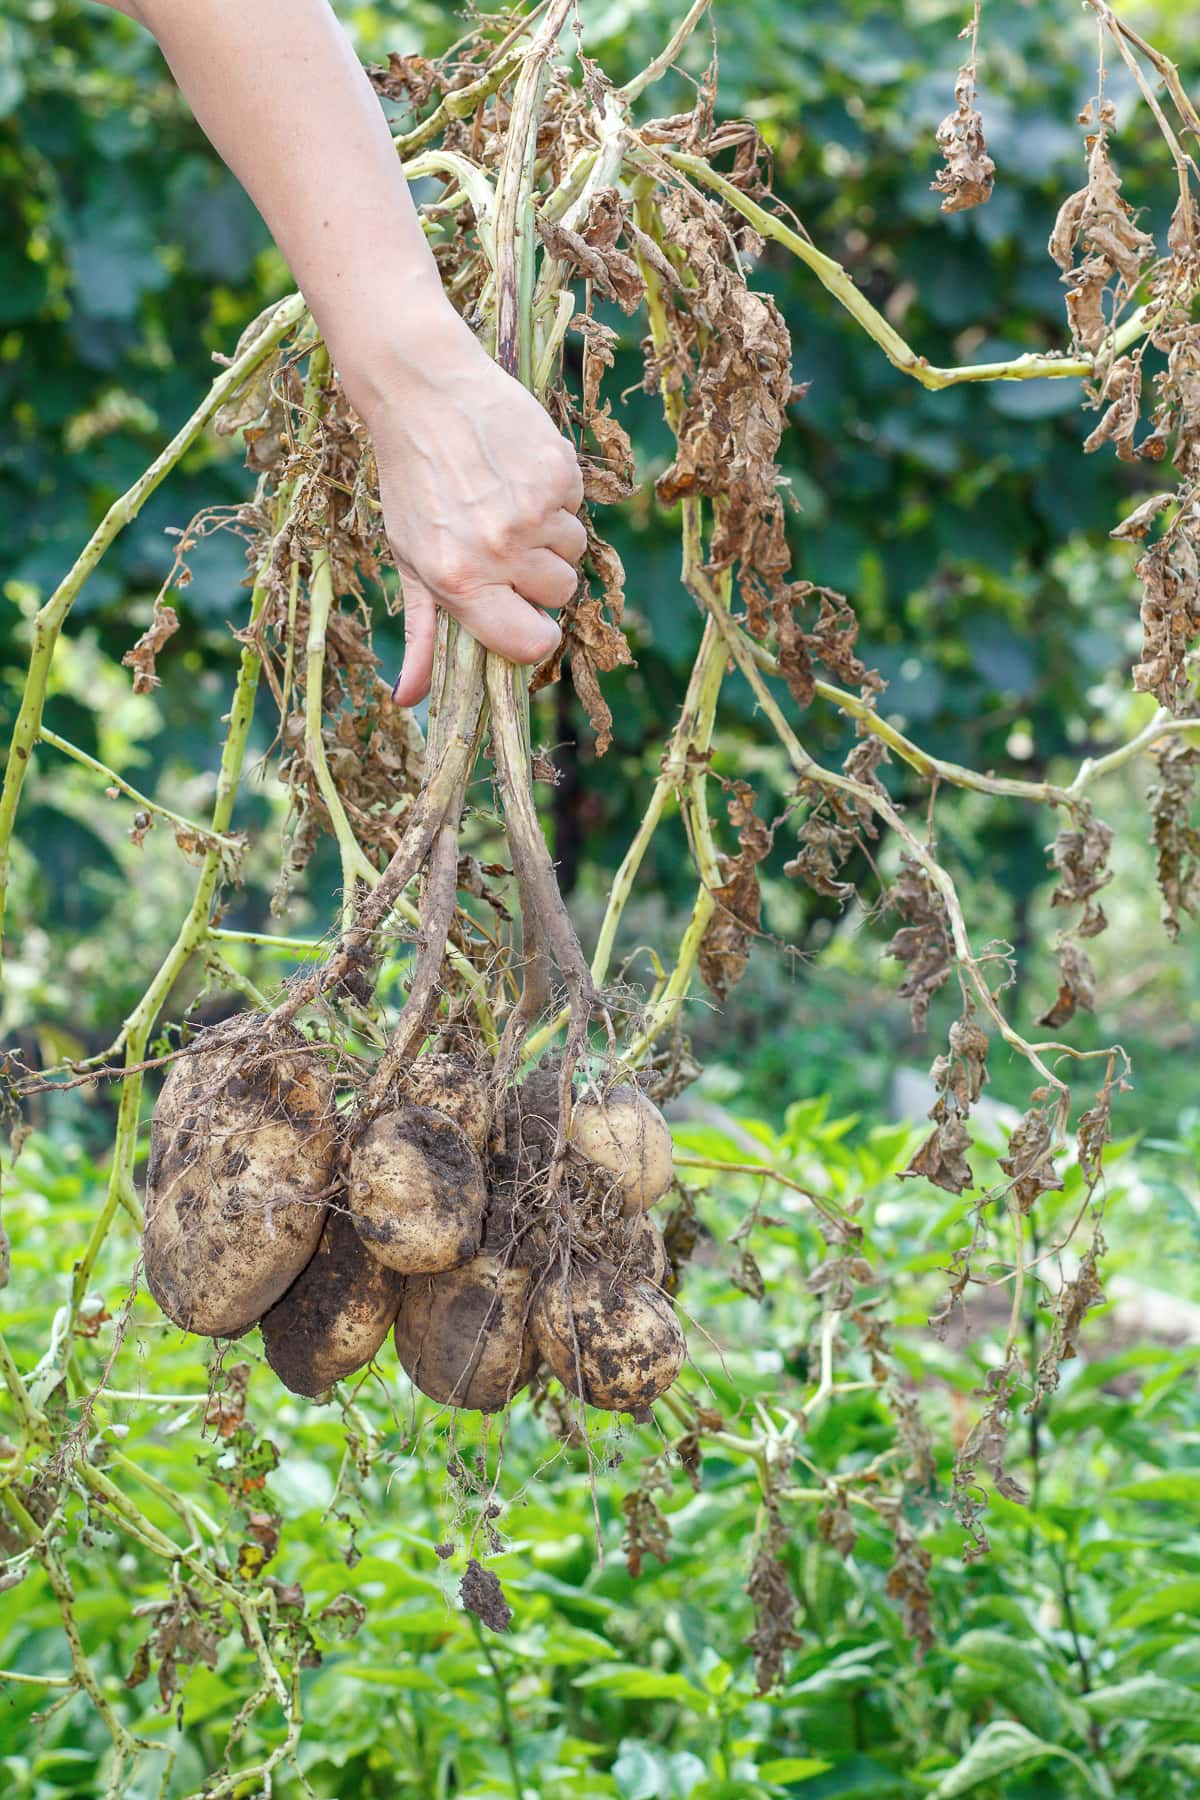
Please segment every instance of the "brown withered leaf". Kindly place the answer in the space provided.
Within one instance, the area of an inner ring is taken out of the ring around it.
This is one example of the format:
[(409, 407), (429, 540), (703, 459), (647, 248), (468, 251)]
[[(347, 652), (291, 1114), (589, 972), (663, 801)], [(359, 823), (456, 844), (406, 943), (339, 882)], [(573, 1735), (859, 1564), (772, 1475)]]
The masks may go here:
[(1124, 461), (1137, 460), (1135, 437), (1141, 410), (1141, 362), (1126, 355), (1114, 359), (1098, 390), (1097, 404), (1105, 408), (1100, 420), (1082, 445), (1085, 453), (1095, 453), (1105, 442), (1112, 442), (1119, 458)]
[(752, 941), (761, 929), (761, 895), (757, 869), (771, 849), (772, 832), (754, 811), (754, 792), (748, 783), (738, 780), (730, 786), (727, 803), (730, 821), (737, 831), (740, 848), (736, 857), (721, 857), (723, 882), (711, 891), (717, 904), (701, 943), (698, 960), (702, 979), (717, 999), (723, 1000), (744, 974)]
[(952, 1023), (948, 1036), (949, 1054), (936, 1057), (930, 1073), (940, 1096), (952, 1096), (957, 1110), (965, 1119), (989, 1078), (986, 1063), (989, 1046), (989, 1037), (969, 1011)]
[(907, 922), (895, 934), (884, 952), (907, 966), (908, 974), (897, 992), (910, 1000), (913, 1030), (920, 1033), (925, 1027), (931, 1000), (949, 978), (953, 962), (953, 947), (949, 921), (944, 904), (921, 866), (906, 852), (901, 857), (901, 873), (889, 893), (888, 903)]
[(1150, 496), (1139, 503), (1109, 534), (1112, 538), (1127, 541), (1141, 541), (1148, 535), (1156, 518), (1167, 508), (1176, 503), (1178, 496), (1173, 492), (1161, 492)]
[(1094, 1105), (1081, 1115), (1077, 1129), (1078, 1156), (1080, 1167), (1088, 1183), (1094, 1187), (1102, 1171), (1104, 1149), (1111, 1140), (1111, 1115), (1114, 1091), (1124, 1092), (1128, 1084), (1124, 1081), (1114, 1084), (1110, 1079), (1101, 1090)]
[(635, 259), (616, 246), (624, 228), (623, 206), (619, 196), (611, 189), (595, 197), (587, 222), (579, 232), (537, 213), (536, 220), (538, 233), (552, 257), (595, 285), (603, 296), (615, 301), (627, 315), (637, 310), (645, 295), (645, 287)]
[(155, 1619), (149, 1636), (139, 1647), (130, 1671), (123, 1681), (127, 1688), (137, 1687), (150, 1674), (153, 1664), (157, 1662), (158, 1685), (164, 1711), (170, 1709), (176, 1693), (179, 1668), (202, 1664), (211, 1670), (216, 1667), (224, 1626), (220, 1604), (206, 1603), (188, 1583), (174, 1589), (171, 1600), (142, 1603), (133, 1608), (135, 1616), (148, 1614)]
[(897, 1510), (894, 1522), (894, 1559), (885, 1581), (885, 1593), (899, 1605), (906, 1633), (915, 1645), (918, 1660), (936, 1646), (936, 1639), (932, 1624), (931, 1554), (920, 1542), (914, 1529)]
[(799, 851), (784, 867), (785, 876), (801, 879), (815, 891), (844, 903), (852, 899), (856, 891), (853, 884), (839, 879), (839, 873), (844, 863), (859, 841), (860, 830), (822, 805), (812, 810), (798, 831)]
[(1051, 900), (1053, 906), (1083, 906), (1083, 918), (1073, 927), (1078, 936), (1088, 938), (1098, 935), (1108, 924), (1102, 905), (1094, 904), (1095, 896), (1113, 877), (1106, 863), (1113, 838), (1112, 828), (1095, 817), (1088, 806), (1082, 805), (1073, 809), (1071, 826), (1061, 828), (1048, 852), (1051, 865), (1060, 877)]
[[(806, 581), (789, 582), (780, 594), (766, 605), (776, 638), (780, 670), (796, 703), (806, 708), (813, 696), (813, 663), (818, 660), (835, 679), (850, 687), (860, 687), (865, 697), (882, 691), (885, 685), (877, 671), (868, 669), (854, 651), (860, 624), (844, 595)], [(818, 603), (818, 617), (810, 629), (804, 629), (796, 616), (797, 610), (815, 596)]]
[(754, 1654), (758, 1693), (764, 1694), (775, 1688), (782, 1677), (786, 1650), (799, 1647), (802, 1641), (795, 1629), (796, 1603), (787, 1569), (781, 1554), (787, 1543), (787, 1533), (773, 1499), (765, 1503), (767, 1525), (756, 1552), (746, 1587), (755, 1615), (755, 1628), (744, 1643)]
[(977, 1482), (977, 1471), (981, 1466), (991, 1477), (998, 1493), (1020, 1506), (1029, 1503), (1028, 1489), (1005, 1469), (1013, 1396), (1025, 1373), (1019, 1359), (1014, 1356), (1004, 1366), (988, 1371), (981, 1394), (988, 1402), (980, 1418), (967, 1434), (955, 1462), (952, 1487), (954, 1508), (969, 1537), (962, 1559), (970, 1564), (986, 1553), (990, 1545), (978, 1520), (984, 1508)]
[(685, 394), (675, 459), (655, 487), (663, 505), (690, 496), (722, 497), (710, 548), (710, 567), (736, 566), (751, 630), (762, 639), (768, 629), (767, 604), (783, 592), (790, 565), (776, 456), (793, 390), (790, 337), (781, 313), (770, 297), (749, 291), (741, 267), (730, 267), (727, 226), (719, 207), (681, 189), (667, 196), (661, 211), (664, 238), (688, 268), (689, 284), (664, 296), (672, 348), (666, 357), (654, 355), (645, 380), (654, 388), (663, 380)]
[(444, 92), (447, 86), (446, 74), (436, 63), (417, 53), (390, 52), (386, 66), (368, 66), (367, 74), (373, 88), (382, 97), (395, 101), (408, 101), (418, 109), (424, 107), (434, 93)]
[[(1067, 293), (1067, 312), (1076, 346), (1089, 353), (1100, 349), (1112, 326), (1105, 304), (1110, 282), (1117, 281), (1111, 295), (1114, 314), (1136, 287), (1146, 263), (1154, 252), (1153, 238), (1134, 223), (1132, 207), (1120, 195), (1121, 182), (1112, 168), (1107, 147), (1107, 131), (1116, 116), (1105, 102), (1098, 130), (1087, 139), (1087, 185), (1063, 202), (1049, 241), (1049, 253), (1062, 271)], [(1084, 251), (1080, 264), (1074, 264), (1077, 245)]]
[(1031, 1410), (1060, 1384), (1061, 1364), (1078, 1356), (1080, 1333), (1087, 1313), (1104, 1304), (1106, 1297), (1098, 1265), (1107, 1247), (1098, 1230), (1095, 1238), (1080, 1262), (1079, 1270), (1073, 1278), (1064, 1283), (1054, 1303), (1054, 1318), (1052, 1331), (1038, 1364), (1034, 1396), (1027, 1410)]
[(171, 637), (178, 631), (180, 622), (174, 609), (160, 599), (156, 600), (151, 624), (134, 645), (122, 658), (122, 665), (134, 669), (133, 691), (137, 694), (149, 694), (160, 682), (156, 667), (157, 657)]
[(847, 1500), (840, 1488), (823, 1506), (817, 1517), (817, 1527), (820, 1537), (844, 1557), (852, 1554), (857, 1540), (857, 1532)]
[(1058, 943), (1059, 990), (1054, 1003), (1035, 1022), (1040, 1026), (1057, 1029), (1069, 1022), (1079, 1007), (1091, 1013), (1095, 1004), (1095, 973), (1090, 959), (1080, 945), (1069, 939), (1063, 939)]
[(622, 1502), (622, 1510), (625, 1516), (626, 1530), (623, 1542), (628, 1572), (635, 1581), (641, 1575), (645, 1557), (651, 1555), (664, 1565), (669, 1561), (671, 1532), (668, 1520), (647, 1486), (643, 1484), (626, 1495)]
[(1140, 612), (1143, 634), (1142, 657), (1133, 670), (1134, 690), (1152, 693), (1164, 707), (1177, 713), (1188, 688), (1187, 654), (1200, 629), (1200, 525), (1181, 511), (1172, 527), (1145, 551), (1134, 567), (1143, 589)]
[(536, 669), (530, 685), (534, 692), (560, 676), (565, 657), (569, 654), (572, 682), (596, 733), (596, 755), (604, 755), (611, 743), (612, 714), (600, 688), (599, 675), (634, 661), (621, 627), (624, 605), (624, 570), (618, 553), (599, 535), (590, 519), (584, 518), (588, 541), (585, 570), (598, 579), (600, 593), (596, 593), (587, 574), (579, 592), (558, 617), (563, 636), (553, 655)]
[(501, 1634), (510, 1630), (513, 1614), (504, 1596), (500, 1581), (493, 1571), (486, 1568), (476, 1558), (470, 1557), (458, 1590), (464, 1607), (492, 1630)]
[(1063, 1190), (1063, 1183), (1054, 1166), (1055, 1143), (1052, 1117), (1041, 1106), (1033, 1106), (1022, 1118), (1012, 1132), (1006, 1155), (998, 1160), (1000, 1168), (1010, 1179), (1010, 1190), (1021, 1212), (1027, 1215), (1043, 1193)]
[(1200, 763), (1200, 750), (1178, 739), (1169, 739), (1154, 752), (1159, 778), (1147, 795), (1152, 817), (1152, 841), (1156, 858), (1156, 876), (1162, 899), (1161, 920), (1170, 939), (1177, 940), (1181, 929), (1181, 911), (1194, 918), (1200, 905), (1200, 830), (1192, 821), (1197, 767)]
[(942, 120), (937, 130), (937, 141), (945, 163), (931, 184), (932, 190), (942, 194), (941, 211), (947, 213), (970, 209), (989, 201), (994, 187), (995, 163), (987, 151), (982, 118), (975, 106), (976, 69), (972, 63), (959, 70), (955, 87), (955, 109)]
[(953, 1110), (947, 1109), (928, 1138), (924, 1141), (900, 1175), (901, 1179), (923, 1177), (945, 1191), (957, 1194), (974, 1185), (974, 1176), (965, 1156), (972, 1146), (972, 1139), (961, 1117)]

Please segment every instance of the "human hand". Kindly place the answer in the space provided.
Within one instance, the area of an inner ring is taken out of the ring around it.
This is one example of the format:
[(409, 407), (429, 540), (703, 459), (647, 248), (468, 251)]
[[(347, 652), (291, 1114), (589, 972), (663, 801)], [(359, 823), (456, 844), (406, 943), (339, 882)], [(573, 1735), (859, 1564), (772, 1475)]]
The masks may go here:
[(561, 632), (545, 610), (563, 607), (575, 591), (587, 536), (577, 516), (584, 490), (575, 452), (533, 396), (491, 360), (453, 310), (447, 304), (424, 321), (405, 317), (404, 347), (387, 368), (375, 363), (366, 382), (343, 373), (352, 400), (364, 416), (375, 446), (385, 524), (403, 583), (406, 651), (394, 697), (403, 705), (416, 704), (430, 688), (436, 606), (442, 606), (485, 646), (520, 664), (537, 664), (556, 649)]

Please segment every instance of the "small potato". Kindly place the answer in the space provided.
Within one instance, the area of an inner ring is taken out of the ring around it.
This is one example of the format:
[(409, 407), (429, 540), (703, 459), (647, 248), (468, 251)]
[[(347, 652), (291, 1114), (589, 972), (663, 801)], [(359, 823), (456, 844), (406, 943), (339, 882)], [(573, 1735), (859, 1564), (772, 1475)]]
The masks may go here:
[(672, 1178), (672, 1139), (663, 1114), (634, 1086), (618, 1086), (603, 1094), (587, 1094), (573, 1109), (569, 1134), (571, 1142), (592, 1162), (612, 1174), (626, 1214), (649, 1208), (668, 1191)]
[(266, 1359), (284, 1385), (295, 1393), (313, 1398), (369, 1363), (386, 1338), (396, 1315), (405, 1278), (376, 1260), (365, 1247), (345, 1209), (335, 1206), (330, 1212), (314, 1256), (286, 1293), (260, 1320)]
[(468, 1262), (479, 1249), (486, 1195), (482, 1163), (458, 1126), (440, 1110), (408, 1105), (376, 1117), (354, 1142), (349, 1163), (348, 1199), (354, 1227), (373, 1256), (403, 1274), (437, 1273)]
[(536, 1293), (530, 1315), (530, 1328), (538, 1353), (566, 1388), (594, 1406), (614, 1412), (640, 1412), (671, 1386), (686, 1357), (686, 1342), (668, 1299), (646, 1282), (622, 1278), (611, 1265), (576, 1263), (567, 1275), (560, 1267), (551, 1272)]
[(504, 1259), (484, 1251), (464, 1266), (438, 1275), (407, 1277), (394, 1334), (398, 1357), (414, 1385), (438, 1403), (489, 1413), (502, 1410), (530, 1380), (538, 1357), (527, 1331), (529, 1270), (507, 1264)]
[(294, 1031), (284, 1031), (268, 1045), (248, 1041), (243, 1018), (210, 1033), (208, 1047), (191, 1052), (174, 1063), (153, 1110), (142, 1251), (148, 1286), (165, 1315), (184, 1329), (209, 1336), (237, 1336), (259, 1320), (295, 1280), (315, 1252), (324, 1222), (337, 1145), (333, 1080), (322, 1056)]
[(483, 1081), (465, 1057), (453, 1054), (431, 1053), (420, 1056), (401, 1070), (396, 1079), (395, 1094), (404, 1103), (440, 1111), (458, 1125), (477, 1154), (483, 1155), (487, 1147), (489, 1130), (489, 1093)]

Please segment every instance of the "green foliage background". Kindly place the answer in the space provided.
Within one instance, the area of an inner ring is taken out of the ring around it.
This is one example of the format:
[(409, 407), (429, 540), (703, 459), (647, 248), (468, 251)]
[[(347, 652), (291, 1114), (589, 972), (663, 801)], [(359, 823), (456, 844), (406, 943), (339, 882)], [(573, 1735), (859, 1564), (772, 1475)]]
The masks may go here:
[[(253, 1376), (250, 1415), (282, 1453), (271, 1489), (288, 1523), (275, 1573), (320, 1604), (352, 1589), (369, 1602), (365, 1627), (307, 1674), (305, 1774), (321, 1796), (534, 1794), (649, 1796), (1172, 1795), (1200, 1792), (1196, 1350), (1133, 1334), (1111, 1312), (1096, 1316), (1045, 1422), (1019, 1422), (1031, 1508), (991, 1502), (992, 1557), (964, 1572), (949, 1519), (930, 1537), (938, 1648), (919, 1663), (883, 1587), (890, 1552), (869, 1514), (850, 1562), (816, 1535), (812, 1506), (790, 1510), (788, 1558), (803, 1636), (778, 1694), (754, 1696), (743, 1552), (760, 1523), (752, 1471), (709, 1454), (697, 1494), (678, 1476), (667, 1498), (674, 1548), (633, 1582), (621, 1557), (622, 1504), (654, 1439), (615, 1428), (593, 1493), (578, 1451), (545, 1472), (546, 1430), (518, 1412), (506, 1453), (509, 1547), (497, 1563), (517, 1617), (512, 1638), (477, 1641), (432, 1548), (454, 1529), (457, 1498), (402, 1397), (387, 1454), (352, 1503), (361, 1560), (347, 1567), (348, 1523), (324, 1514), (338, 1478), (342, 1425)], [(923, 392), (892, 370), (801, 270), (767, 253), (756, 276), (785, 308), (808, 393), (785, 445), (798, 569), (855, 597), (868, 657), (890, 680), (886, 707), (936, 753), (980, 767), (1049, 774), (1130, 735), (1147, 705), (1128, 693), (1137, 608), (1127, 552), (1106, 541), (1140, 475), (1106, 455), (1085, 461), (1074, 383)], [(27, 621), (107, 505), (145, 466), (252, 314), (291, 283), (252, 208), (202, 140), (144, 33), (91, 5), (0, 0), (0, 661), (6, 710), (19, 692)], [(1063, 297), (1044, 242), (1082, 163), (1077, 112), (1094, 87), (1094, 33), (1072, 5), (994, 0), (984, 19), (982, 106), (1000, 177), (989, 206), (947, 221), (930, 193), (934, 125), (950, 105), (961, 8), (750, 1), (718, 12), (722, 112), (753, 115), (776, 151), (776, 188), (919, 351), (946, 362), (1060, 345)], [(803, 960), (765, 943), (726, 1012), (694, 1007), (693, 1040), (708, 1068), (680, 1141), (736, 1161), (758, 1153), (837, 1195), (864, 1192), (871, 1261), (888, 1274), (901, 1358), (934, 1419), (942, 1478), (986, 1363), (982, 1346), (936, 1346), (922, 1325), (965, 1208), (896, 1182), (912, 1140), (886, 1099), (896, 1067), (925, 1064), (873, 930), (784, 882), (785, 836), (766, 882), (770, 926)], [(155, 696), (135, 699), (121, 662), (175, 554), (166, 529), (247, 492), (239, 461), (210, 440), (150, 502), (83, 593), (46, 722), (168, 804), (197, 811), (210, 788), (234, 656), (242, 549), (228, 533), (200, 545)], [(32, 1061), (96, 1051), (146, 984), (185, 878), (165, 833), (129, 843), (130, 807), (43, 749), (22, 812), (5, 1035)], [(1097, 1016), (1076, 1034), (1126, 1043), (1137, 1074), (1117, 1127), (1142, 1137), (1116, 1166), (1109, 1238), (1125, 1282), (1197, 1300), (1196, 936), (1170, 950), (1159, 931), (1138, 764), (1097, 797), (1119, 837)], [(610, 681), (617, 741), (599, 764), (568, 705), (550, 700), (539, 723), (549, 743), (579, 738), (553, 824), (585, 939), (670, 725), (698, 634), (669, 522), (635, 499), (614, 533), (628, 570), (638, 665)], [(739, 1176), (700, 1193), (704, 1235), (685, 1303), (729, 1354), (698, 1356), (722, 1403), (772, 1391), (800, 1403), (817, 1303), (802, 1287), (820, 1249), (802, 1214), (776, 1206), (751, 1240), (768, 1282), (762, 1309), (737, 1291), (730, 1237), (761, 1187)], [(108, 1102), (73, 1098), (42, 1107), (5, 1207), (16, 1250), (5, 1330), (36, 1359), (101, 1181)], [(158, 1596), (134, 1554), (98, 1532), (87, 1547), (81, 1629), (138, 1729), (177, 1745), (172, 1795), (200, 1787), (251, 1679), (238, 1642), (190, 1675), (178, 1724), (151, 1681), (122, 1688), (148, 1624), (129, 1605)], [(1023, 956), (1019, 1023), (1052, 998), (1045, 817), (965, 796), (941, 805), (945, 849), (980, 935), (1006, 936)], [(104, 1737), (77, 1698), (32, 1732), (47, 1690), (17, 1683), (0, 1689), (0, 1766), (13, 1796), (93, 1795)], [(106, 1445), (200, 1507), (220, 1496), (196, 1406), (128, 1404), (105, 1430)], [(0, 1598), (0, 1666), (29, 1676), (63, 1669), (56, 1610), (34, 1577)], [(616, 78), (643, 64), (667, 34), (670, 5), (591, 2), (583, 7), (592, 52)], [(689, 894), (681, 835), (658, 836), (624, 929), (629, 953), (670, 933)], [(1114, 69), (1125, 193), (1163, 226), (1170, 174), (1150, 120)], [(459, 23), (441, 7), (339, 6), (365, 55), (445, 46)], [(886, 1440), (878, 1399), (866, 1390), (822, 1411), (805, 1445), (815, 1464), (868, 1462)], [(734, 682), (716, 766), (752, 778), (781, 811), (787, 775)], [(270, 781), (256, 785), (239, 821), (260, 843), (229, 923), (265, 925), (281, 802)], [(154, 1366), (122, 1374), (129, 1391), (203, 1392), (195, 1343), (151, 1327)], [(286, 920), (290, 932), (326, 929), (336, 872), (318, 857)], [(647, 476), (667, 453), (654, 403), (634, 386), (625, 409)], [(1152, 30), (1193, 78), (1184, 7), (1158, 6)], [(132, 1254), (123, 1238), (99, 1285), (116, 1313)], [(1022, 1073), (997, 1065), (998, 1098), (1023, 1101)], [(838, 727), (813, 717), (814, 748), (833, 751)], [(690, 102), (679, 81), (654, 95), (659, 111)], [(398, 666), (396, 627), (381, 621), (377, 645)], [(288, 972), (246, 951), (256, 981)], [(157, 1794), (161, 1762), (131, 1794)]]

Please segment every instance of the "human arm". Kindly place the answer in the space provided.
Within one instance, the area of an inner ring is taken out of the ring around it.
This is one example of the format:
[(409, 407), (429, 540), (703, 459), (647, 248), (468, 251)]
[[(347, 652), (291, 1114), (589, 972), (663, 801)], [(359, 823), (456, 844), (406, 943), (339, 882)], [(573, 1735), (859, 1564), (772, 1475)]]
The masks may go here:
[(429, 689), (435, 603), (446, 607), (483, 643), (518, 662), (536, 662), (555, 648), (560, 633), (542, 608), (562, 606), (573, 592), (586, 537), (576, 515), (583, 491), (574, 452), (533, 397), (491, 360), (447, 301), (378, 101), (326, 0), (119, 0), (118, 7), (152, 31), (203, 130), (257, 205), (304, 293), (349, 395), (372, 435), (379, 467), (384, 518), (404, 587), (406, 651), (396, 697), (410, 705)]

